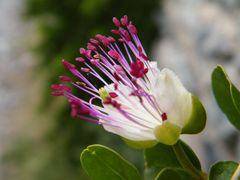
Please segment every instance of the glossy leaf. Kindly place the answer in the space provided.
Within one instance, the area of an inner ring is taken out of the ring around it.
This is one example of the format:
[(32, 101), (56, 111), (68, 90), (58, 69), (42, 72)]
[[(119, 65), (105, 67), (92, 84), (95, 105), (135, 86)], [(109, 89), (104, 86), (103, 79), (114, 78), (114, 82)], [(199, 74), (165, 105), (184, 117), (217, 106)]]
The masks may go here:
[(117, 153), (109, 148), (101, 145), (89, 145), (82, 153), (80, 159), (83, 167), (92, 180), (101, 180), (105, 179), (124, 180), (140, 180), (141, 178), (138, 171), (137, 170), (134, 166), (124, 159)]
[(238, 166), (238, 163), (231, 161), (219, 161), (221, 162), (217, 162), (215, 165), (214, 164), (211, 168), (209, 176), (209, 180), (230, 180)]
[(172, 168), (165, 168), (161, 170), (155, 179), (156, 180), (192, 180), (193, 178), (188, 172), (182, 169)]
[[(152, 148), (146, 149), (145, 152), (145, 175), (146, 179), (154, 179), (161, 170), (165, 168), (182, 168), (173, 150), (172, 146), (170, 146), (159, 143), (160, 144), (158, 144)], [(191, 161), (194, 166), (198, 169), (201, 170), (201, 166), (199, 161), (196, 155), (195, 154), (187, 144), (180, 140), (180, 142), (185, 152)]]
[(230, 121), (234, 126), (240, 130), (240, 93), (230, 80), (228, 76), (224, 70), (222, 66), (218, 66), (213, 70), (212, 77), (212, 86), (215, 97), (218, 104), (221, 109), (226, 115)]

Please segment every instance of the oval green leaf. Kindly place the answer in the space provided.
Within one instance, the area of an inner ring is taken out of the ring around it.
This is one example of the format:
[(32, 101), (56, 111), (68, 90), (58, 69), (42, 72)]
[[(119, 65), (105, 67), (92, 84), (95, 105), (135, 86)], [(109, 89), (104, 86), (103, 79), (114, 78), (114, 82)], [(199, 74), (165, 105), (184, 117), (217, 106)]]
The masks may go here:
[(238, 166), (238, 163), (231, 161), (221, 161), (219, 162), (218, 162), (212, 166), (210, 172), (209, 176), (209, 180), (230, 180), (232, 177)]
[(239, 91), (230, 80), (228, 76), (224, 70), (222, 66), (218, 66), (213, 70), (212, 77), (212, 88), (217, 102), (222, 111), (223, 111), (230, 121), (236, 128), (240, 130), (240, 93)]
[[(145, 172), (144, 172), (146, 179), (154, 179), (161, 170), (165, 168), (182, 168), (176, 156), (172, 147), (173, 146), (165, 145), (160, 143), (158, 144), (152, 148), (146, 149), (144, 153), (145, 163)], [(180, 140), (180, 142), (184, 150), (184, 151), (189, 158), (193, 165), (199, 170), (201, 170), (201, 165), (197, 157), (193, 151), (187, 144)]]
[(114, 179), (115, 180), (140, 180), (141, 178), (138, 171), (135, 166), (131, 164), (117, 153), (111, 149), (107, 147), (100, 145), (90, 145), (81, 153), (81, 157), (80, 158), (83, 169), (84, 169), (92, 180)]

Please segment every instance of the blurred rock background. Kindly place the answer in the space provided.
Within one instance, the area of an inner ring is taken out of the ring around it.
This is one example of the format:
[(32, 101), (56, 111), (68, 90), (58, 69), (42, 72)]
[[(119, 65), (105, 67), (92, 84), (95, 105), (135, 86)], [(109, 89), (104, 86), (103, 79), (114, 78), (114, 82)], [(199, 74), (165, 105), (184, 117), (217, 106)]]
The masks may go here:
[(101, 127), (79, 120), (72, 120), (69, 116), (69, 107), (64, 99), (50, 97), (50, 84), (56, 82), (57, 76), (65, 71), (62, 67), (60, 62), (61, 58), (72, 60), (77, 56), (79, 47), (84, 46), (89, 38), (97, 33), (109, 34), (112, 16), (120, 17), (126, 13), (139, 29), (141, 39), (147, 51), (151, 55), (151, 59), (159, 62), (159, 67), (169, 67), (177, 73), (187, 88), (200, 97), (206, 107), (208, 115), (208, 122), (206, 130), (198, 136), (183, 137), (189, 142), (200, 157), (205, 169), (208, 169), (210, 164), (220, 159), (229, 159), (240, 160), (240, 136), (220, 111), (215, 102), (211, 89), (210, 75), (213, 68), (217, 63), (223, 65), (236, 85), (240, 88), (240, 60), (239, 56), (240, 38), (240, 3), (236, 0), (223, 0), (219, 1), (211, 0), (186, 0), (176, 1), (172, 0), (132, 1), (122, 0), (121, 3), (113, 0), (70, 0), (66, 1), (52, 0), (1, 0), (0, 5), (0, 118), (0, 153), (1, 157), (0, 170), (0, 179), (8, 180), (17, 179), (21, 180), (32, 179), (36, 180), (75, 179), (88, 179), (82, 171), (79, 161), (79, 154), (83, 148), (92, 143), (99, 143), (107, 145), (117, 150), (141, 168), (142, 160), (140, 151), (131, 150), (123, 144), (119, 137), (103, 131)]

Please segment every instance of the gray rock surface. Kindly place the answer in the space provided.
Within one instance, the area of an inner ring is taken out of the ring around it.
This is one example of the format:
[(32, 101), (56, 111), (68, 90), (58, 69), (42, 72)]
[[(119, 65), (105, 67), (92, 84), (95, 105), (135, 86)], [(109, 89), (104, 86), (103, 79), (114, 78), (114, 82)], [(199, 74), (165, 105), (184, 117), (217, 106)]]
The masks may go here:
[[(27, 50), (28, 49), (26, 41), (28, 37), (28, 33), (30, 30), (29, 26), (26, 26), (21, 19), (21, 13), (23, 2), (22, 0), (1, 0), (0, 3), (0, 158), (3, 153), (15, 138), (19, 135), (18, 132), (26, 127), (26, 121), (30, 116), (33, 110), (32, 107), (34, 100), (33, 95), (35, 84), (31, 74), (34, 66), (31, 55)], [(5, 179), (4, 168), (0, 163), (0, 179)]]

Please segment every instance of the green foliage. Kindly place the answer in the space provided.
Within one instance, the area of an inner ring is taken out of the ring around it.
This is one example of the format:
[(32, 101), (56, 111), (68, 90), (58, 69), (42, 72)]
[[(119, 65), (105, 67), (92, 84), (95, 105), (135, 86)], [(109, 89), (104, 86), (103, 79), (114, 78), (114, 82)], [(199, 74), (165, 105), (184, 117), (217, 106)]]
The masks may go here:
[(100, 145), (90, 145), (83, 151), (80, 158), (82, 166), (91, 178), (91, 179), (96, 180), (110, 179), (119, 180), (125, 180), (123, 179), (132, 180), (140, 180), (141, 178), (138, 171), (137, 170), (134, 166), (124, 159), (117, 153), (111, 149), (107, 147)]
[(186, 171), (182, 169), (174, 168), (166, 168), (162, 169), (154, 180), (192, 180), (192, 176)]
[(231, 161), (222, 161), (218, 162), (212, 166), (210, 172), (209, 176), (209, 180), (230, 180), (238, 166), (238, 163)]
[[(181, 169), (183, 168), (176, 155), (174, 151), (173, 146), (170, 146), (159, 143), (155, 147), (148, 149), (145, 150), (145, 175), (146, 179), (154, 179), (157, 175), (161, 171), (166, 168), (176, 168)], [(183, 141), (179, 141), (179, 142), (188, 158), (189, 158), (192, 164), (199, 170), (201, 170), (201, 166), (199, 161), (197, 157), (187, 144), (186, 145)]]
[(215, 97), (218, 104), (221, 109), (226, 115), (230, 121), (236, 128), (240, 130), (240, 93), (231, 81), (228, 76), (224, 70), (222, 66), (218, 66), (213, 70), (212, 77), (212, 86)]

